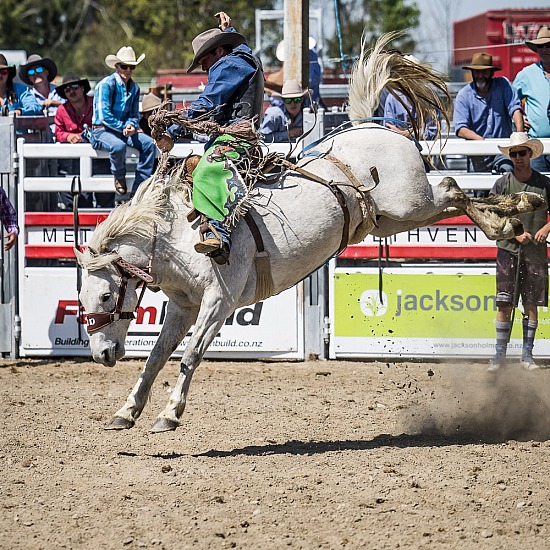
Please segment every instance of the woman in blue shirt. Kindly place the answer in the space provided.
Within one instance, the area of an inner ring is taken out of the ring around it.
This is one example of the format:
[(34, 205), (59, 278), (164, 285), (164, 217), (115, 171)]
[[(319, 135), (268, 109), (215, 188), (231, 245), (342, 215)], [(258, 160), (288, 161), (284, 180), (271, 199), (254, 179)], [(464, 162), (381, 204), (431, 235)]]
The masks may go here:
[(12, 82), (16, 72), (15, 66), (9, 66), (4, 55), (0, 54), (0, 106), (2, 115), (7, 115), (10, 111), (18, 115), (29, 116), (36, 116), (42, 115), (41, 106), (33, 96), (27, 87), (22, 84)]

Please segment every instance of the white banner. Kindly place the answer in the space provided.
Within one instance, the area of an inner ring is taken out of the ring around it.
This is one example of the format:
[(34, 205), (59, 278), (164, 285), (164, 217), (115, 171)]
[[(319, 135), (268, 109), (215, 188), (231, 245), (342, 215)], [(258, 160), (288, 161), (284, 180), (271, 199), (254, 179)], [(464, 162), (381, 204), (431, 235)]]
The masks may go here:
[[(22, 331), (20, 351), (21, 356), (57, 355), (62, 356), (90, 356), (90, 350), (84, 315), (79, 320), (76, 284), (76, 270), (72, 268), (25, 268), (24, 287), (20, 306)], [(217, 358), (303, 358), (303, 320), (298, 302), (302, 292), (301, 284), (263, 302), (239, 309), (227, 320), (207, 352), (206, 357)], [(168, 299), (162, 292), (154, 293), (147, 290), (135, 320), (131, 323), (126, 342), (126, 351), (128, 357), (140, 357), (147, 356), (155, 343), (164, 321)], [(181, 354), (190, 337), (190, 331), (174, 355)]]

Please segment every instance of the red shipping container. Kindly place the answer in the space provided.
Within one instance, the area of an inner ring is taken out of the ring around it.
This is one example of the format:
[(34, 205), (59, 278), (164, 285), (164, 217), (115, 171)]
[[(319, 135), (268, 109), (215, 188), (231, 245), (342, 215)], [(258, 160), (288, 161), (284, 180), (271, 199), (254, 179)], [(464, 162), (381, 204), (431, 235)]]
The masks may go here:
[[(474, 53), (483, 52), (492, 55), (494, 64), (503, 68), (498, 72), (498, 76), (505, 76), (512, 81), (519, 71), (526, 66), (539, 60), (539, 56), (524, 45), (525, 40), (535, 39), (541, 26), (550, 25), (550, 8), (548, 9), (516, 9), (492, 10), (454, 23), (453, 72), (453, 79), (460, 79), (461, 66), (470, 64)], [(464, 80), (470, 80), (472, 74), (468, 71), (462, 71)]]

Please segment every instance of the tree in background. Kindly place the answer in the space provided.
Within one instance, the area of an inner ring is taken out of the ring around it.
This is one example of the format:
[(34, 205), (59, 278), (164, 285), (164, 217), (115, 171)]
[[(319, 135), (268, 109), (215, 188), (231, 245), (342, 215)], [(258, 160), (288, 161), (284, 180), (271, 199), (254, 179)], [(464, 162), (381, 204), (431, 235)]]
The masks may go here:
[[(364, 31), (368, 44), (373, 44), (379, 36), (387, 32), (400, 30), (405, 31), (404, 35), (392, 42), (391, 46), (405, 53), (413, 53), (416, 42), (409, 31), (419, 26), (420, 11), (415, 2), (405, 2), (405, 0), (336, 0), (339, 2), (340, 22), (343, 54), (354, 58), (360, 54), (361, 38)], [(338, 36), (327, 40), (328, 56), (332, 58), (340, 58), (340, 49)]]
[(213, 15), (220, 10), (228, 11), (238, 31), (245, 35), (250, 44), (254, 45), (254, 23), (255, 9), (271, 9), (277, 0), (234, 0), (229, 4), (216, 1), (209, 3), (199, 0), (173, 0), (166, 2), (143, 0), (38, 0), (0, 0), (0, 49), (21, 49), (54, 59), (61, 74), (69, 70), (92, 77), (104, 75), (108, 71), (103, 62), (106, 55), (117, 51), (122, 45), (131, 45), (139, 56), (143, 51), (147, 56), (140, 66), (140, 74), (153, 75), (158, 68), (187, 68), (193, 57), (191, 42), (198, 33), (218, 25)]

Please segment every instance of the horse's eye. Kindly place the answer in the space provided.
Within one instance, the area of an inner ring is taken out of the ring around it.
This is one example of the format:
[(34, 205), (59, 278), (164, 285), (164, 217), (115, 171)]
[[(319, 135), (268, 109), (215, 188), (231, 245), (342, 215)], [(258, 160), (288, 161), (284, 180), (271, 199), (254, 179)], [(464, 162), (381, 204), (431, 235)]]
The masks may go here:
[(110, 299), (111, 295), (110, 293), (107, 293), (102, 296), (102, 302), (104, 303), (108, 301)]

